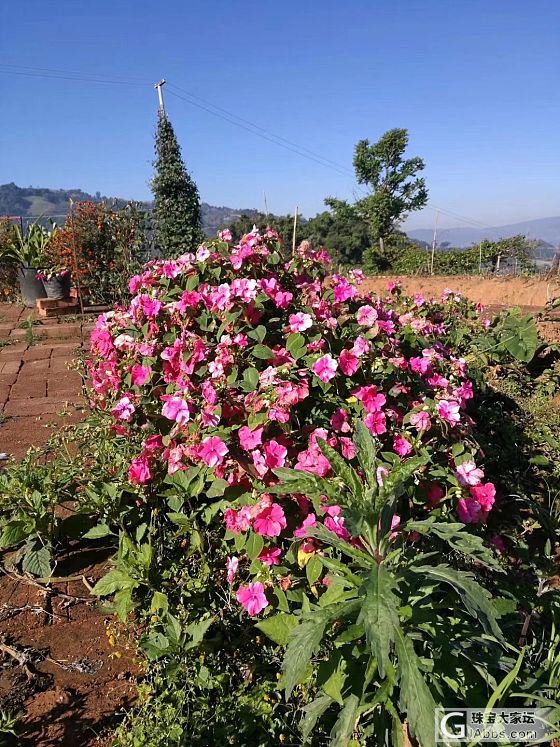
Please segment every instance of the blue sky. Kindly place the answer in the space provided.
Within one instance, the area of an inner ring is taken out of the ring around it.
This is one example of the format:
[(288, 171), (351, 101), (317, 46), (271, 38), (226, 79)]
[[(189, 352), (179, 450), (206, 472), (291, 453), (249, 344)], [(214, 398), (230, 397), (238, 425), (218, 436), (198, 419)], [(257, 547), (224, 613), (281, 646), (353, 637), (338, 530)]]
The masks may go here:
[[(72, 0), (22, 0), (4, 4), (0, 29), (0, 183), (13, 181), (22, 186), (80, 187), (88, 191), (139, 199), (148, 199), (157, 104), (153, 83), (163, 77), (170, 81), (165, 104), (180, 141), (187, 166), (198, 183), (202, 199), (216, 205), (263, 208), (265, 192), (271, 212), (292, 212), (296, 203), (306, 216), (321, 210), (326, 194), (351, 199), (356, 190), (351, 164), (354, 144), (361, 138), (376, 139), (390, 127), (406, 127), (410, 133), (410, 153), (425, 158), (431, 208), (409, 219), (409, 227), (432, 225), (435, 206), (488, 225), (559, 214), (560, 106), (557, 90), (560, 71), (560, 3), (556, 0), (320, 0), (259, 0), (98, 0), (89, 3)], [(172, 95), (171, 89), (183, 96), (188, 92), (343, 166), (343, 173), (286, 150)], [(36, 77), (39, 72), (54, 77), (57, 69), (114, 79), (135, 79), (136, 85)], [(442, 213), (440, 226), (465, 224)]]

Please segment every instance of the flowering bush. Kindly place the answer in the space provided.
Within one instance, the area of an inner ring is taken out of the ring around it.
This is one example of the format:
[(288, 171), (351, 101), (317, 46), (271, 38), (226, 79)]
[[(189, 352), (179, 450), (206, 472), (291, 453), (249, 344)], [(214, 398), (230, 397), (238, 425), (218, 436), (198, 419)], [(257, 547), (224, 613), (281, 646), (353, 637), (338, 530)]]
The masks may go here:
[[(276, 578), (274, 568), (281, 565), (284, 543), (298, 536), (309, 555), (318, 547), (305, 531), (319, 522), (345, 540), (351, 539), (339, 506), (328, 501), (314, 507), (305, 495), (296, 493), (286, 499), (273, 498), (271, 490), (287, 467), (328, 480), (332, 467), (320, 448), (321, 439), (352, 463), (357, 455), (352, 436), (356, 420), (364, 423), (375, 439), (380, 456), (376, 465), (376, 478), (380, 487), (400, 463), (414, 463), (414, 482), (401, 506), (402, 520), (437, 513), (467, 523), (484, 523), (497, 495), (493, 483), (486, 482), (466, 405), (474, 394), (465, 360), (446, 347), (445, 339), (457, 315), (471, 312), (472, 324), (481, 326), (470, 304), (449, 291), (442, 299), (406, 298), (394, 284), (385, 299), (361, 295), (359, 270), (346, 277), (327, 274), (328, 256), (304, 243), (293, 258), (284, 259), (274, 231), (261, 236), (254, 230), (233, 248), (225, 231), (220, 240), (176, 260), (154, 261), (130, 281), (131, 304), (100, 317), (93, 333), (89, 368), (95, 403), (113, 413), (116, 431), (124, 435), (133, 430), (145, 433), (142, 450), (130, 464), (130, 482), (143, 485), (180, 471), (206, 470), (230, 502), (224, 514), (225, 525), (238, 553), (245, 547), (240, 536), (259, 547), (257, 573), (275, 586), (288, 581)], [(256, 588), (243, 588), (237, 597), (252, 615), (263, 608), (265, 597), (261, 581)]]

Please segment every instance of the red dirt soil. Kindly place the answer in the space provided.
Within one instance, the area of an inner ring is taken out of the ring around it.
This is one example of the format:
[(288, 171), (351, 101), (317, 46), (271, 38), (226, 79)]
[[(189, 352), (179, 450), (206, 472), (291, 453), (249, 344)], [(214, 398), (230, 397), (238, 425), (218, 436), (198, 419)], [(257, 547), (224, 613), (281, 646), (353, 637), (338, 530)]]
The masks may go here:
[[(132, 650), (110, 644), (113, 640), (107, 634), (111, 617), (104, 615), (82, 581), (82, 575), (91, 585), (106, 572), (108, 553), (81, 548), (60, 559), (55, 572), (57, 577), (76, 577), (80, 580), (43, 585), (10, 570), (10, 553), (0, 551), (0, 643), (17, 654), (26, 653), (35, 673), (29, 680), (24, 669), (6, 650), (0, 651), (0, 710), (23, 714), (18, 723), (18, 736), (12, 743), (26, 747), (91, 747), (109, 744), (115, 714), (132, 703), (135, 695), (135, 682), (139, 667)], [(55, 318), (33, 328), (34, 341), (29, 345), (22, 324), (30, 312), (14, 305), (0, 305), (0, 450), (19, 460), (31, 446), (42, 446), (57, 427), (77, 422), (87, 414), (87, 407), (81, 393), (81, 378), (71, 367), (88, 333), (87, 325)]]

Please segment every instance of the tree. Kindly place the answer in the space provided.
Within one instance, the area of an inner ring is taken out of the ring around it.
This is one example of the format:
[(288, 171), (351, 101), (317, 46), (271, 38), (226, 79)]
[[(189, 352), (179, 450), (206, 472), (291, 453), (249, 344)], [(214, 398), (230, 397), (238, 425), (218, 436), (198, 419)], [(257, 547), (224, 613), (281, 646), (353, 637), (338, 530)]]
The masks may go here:
[(201, 212), (199, 194), (195, 183), (188, 173), (182, 160), (180, 147), (172, 126), (166, 114), (160, 112), (155, 141), (156, 159), (154, 163), (155, 174), (151, 184), (154, 195), (154, 245), (162, 256), (168, 257), (195, 250), (204, 237), (201, 228)]
[(426, 205), (428, 194), (424, 179), (416, 175), (425, 168), (424, 161), (418, 157), (404, 159), (404, 153), (408, 145), (409, 136), (406, 129), (395, 128), (386, 132), (376, 143), (370, 144), (368, 139), (357, 142), (353, 163), (358, 183), (367, 185), (372, 192), (352, 205), (334, 198), (327, 198), (326, 203), (338, 215), (348, 215), (349, 210), (368, 223), (372, 238), (379, 241), (380, 249), (383, 254), (386, 238), (391, 235), (397, 226), (410, 212), (418, 210)]

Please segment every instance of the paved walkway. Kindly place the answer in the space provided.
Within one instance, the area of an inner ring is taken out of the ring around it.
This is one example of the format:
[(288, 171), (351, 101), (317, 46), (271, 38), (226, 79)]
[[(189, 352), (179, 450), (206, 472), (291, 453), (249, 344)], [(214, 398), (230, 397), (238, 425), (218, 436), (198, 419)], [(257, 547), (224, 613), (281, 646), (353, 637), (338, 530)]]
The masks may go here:
[[(86, 404), (81, 391), (81, 378), (77, 370), (71, 370), (72, 363), (88, 339), (91, 319), (82, 324), (81, 319), (63, 317), (38, 321), (34, 311), (13, 305), (0, 304), (0, 451), (20, 459), (31, 445), (40, 446), (48, 439), (54, 427), (63, 423), (76, 422), (82, 418), (86, 411)], [(29, 318), (38, 323), (32, 325), (32, 336), (25, 324)]]

